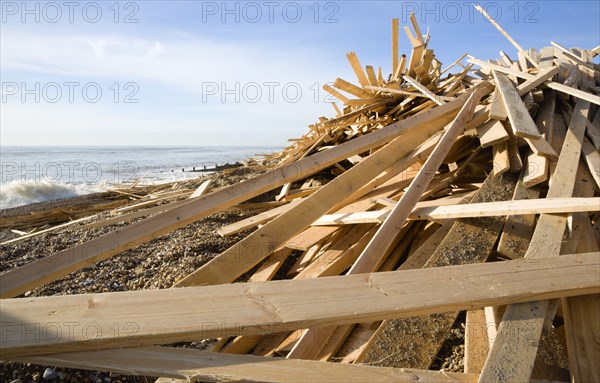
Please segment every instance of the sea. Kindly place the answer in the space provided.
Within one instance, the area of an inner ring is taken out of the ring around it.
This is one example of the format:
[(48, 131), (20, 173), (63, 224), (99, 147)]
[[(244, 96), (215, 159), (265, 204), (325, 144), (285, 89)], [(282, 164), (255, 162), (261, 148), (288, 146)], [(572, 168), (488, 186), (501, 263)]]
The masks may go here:
[(211, 146), (203, 147), (151, 147), (129, 146), (107, 147), (36, 147), (0, 146), (0, 209), (4, 209), (33, 203), (88, 194), (103, 191), (112, 186), (122, 184), (130, 184), (137, 181), (141, 184), (156, 184), (199, 177), (206, 173), (190, 172), (195, 166), (196, 169), (211, 168), (228, 163), (232, 164), (260, 154), (278, 152), (282, 148), (272, 147)]

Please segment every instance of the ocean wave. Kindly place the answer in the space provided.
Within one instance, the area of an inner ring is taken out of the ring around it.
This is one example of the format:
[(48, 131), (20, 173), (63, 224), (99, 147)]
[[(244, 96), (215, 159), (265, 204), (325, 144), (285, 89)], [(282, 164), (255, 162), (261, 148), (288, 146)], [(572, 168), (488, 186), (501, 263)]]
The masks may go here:
[(56, 183), (45, 181), (35, 182), (37, 181), (10, 181), (12, 182), (0, 185), (0, 209), (4, 209), (39, 202), (71, 197), (103, 191), (102, 185)]

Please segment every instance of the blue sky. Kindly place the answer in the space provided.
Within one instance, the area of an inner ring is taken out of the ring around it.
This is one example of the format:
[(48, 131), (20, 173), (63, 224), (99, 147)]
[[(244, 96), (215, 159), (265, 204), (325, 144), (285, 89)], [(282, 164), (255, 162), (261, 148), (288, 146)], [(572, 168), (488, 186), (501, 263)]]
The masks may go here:
[[(43, 2), (1, 1), (0, 72), (2, 80), (2, 101), (0, 105), (0, 144), (7, 145), (285, 145), (287, 139), (301, 135), (321, 116), (332, 116), (334, 111), (321, 87), (338, 77), (357, 82), (344, 54), (354, 50), (363, 65), (381, 66), (386, 76), (391, 70), (391, 18), (398, 17), (402, 26), (409, 25), (408, 12), (415, 11), (423, 33), (430, 29), (430, 47), (444, 64), (449, 64), (465, 52), (484, 60), (497, 58), (500, 49), (516, 59), (516, 49), (466, 1), (429, 2), (417, 1), (258, 1), (254, 2), (188, 1), (104, 1)], [(548, 46), (552, 40), (568, 47), (576, 46), (590, 49), (600, 44), (599, 1), (496, 1), (479, 3), (525, 48)], [(410, 54), (409, 41), (401, 30), (400, 52)]]

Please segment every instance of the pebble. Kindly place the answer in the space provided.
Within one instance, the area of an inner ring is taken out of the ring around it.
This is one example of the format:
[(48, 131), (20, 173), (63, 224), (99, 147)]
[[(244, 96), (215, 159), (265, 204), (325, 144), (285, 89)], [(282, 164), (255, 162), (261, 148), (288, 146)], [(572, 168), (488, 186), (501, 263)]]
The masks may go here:
[[(45, 296), (119, 290), (133, 290), (171, 287), (174, 281), (186, 275), (192, 269), (200, 267), (215, 255), (229, 248), (241, 238), (242, 234), (224, 238), (215, 233), (214, 228), (239, 220), (238, 212), (219, 213), (148, 243), (127, 251), (120, 255), (97, 264), (92, 268), (88, 268), (71, 274), (67, 277), (28, 292), (24, 296)], [(0, 272), (15, 268), (27, 261), (39, 258), (46, 253), (53, 253), (89, 240), (129, 224), (125, 222), (121, 224), (87, 230), (83, 230), (76, 226), (72, 226), (10, 245), (0, 245), (0, 253), (6, 254), (6, 260), (0, 267)], [(68, 374), (54, 370), (52, 374), (34, 365), (21, 365), (14, 372), (0, 370), (0, 382), (17, 383), (61, 383), (78, 382), (93, 383), (118, 383), (143, 381), (137, 377), (118, 377), (107, 378), (106, 374), (97, 372), (73, 370)], [(217, 180), (213, 183), (218, 187), (236, 183), (251, 175)], [(209, 343), (201, 342), (195, 348), (206, 348)], [(99, 219), (111, 217), (109, 212), (105, 212)], [(6, 367), (6, 362), (0, 361), (0, 367)], [(4, 232), (0, 230), (0, 239)]]
[(56, 380), (58, 377), (58, 373), (54, 370), (51, 368), (46, 368), (46, 369), (43, 374), (43, 379), (46, 380)]

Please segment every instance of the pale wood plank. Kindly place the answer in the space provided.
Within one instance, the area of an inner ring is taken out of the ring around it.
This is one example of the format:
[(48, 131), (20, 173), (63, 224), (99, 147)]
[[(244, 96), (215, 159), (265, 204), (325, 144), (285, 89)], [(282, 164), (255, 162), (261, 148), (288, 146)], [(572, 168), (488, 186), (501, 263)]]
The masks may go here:
[(543, 69), (534, 77), (529, 79), (521, 84), (518, 85), (517, 88), (519, 96), (523, 96), (527, 93), (533, 90), (545, 82), (549, 80), (558, 73), (559, 69), (558, 66)]
[(596, 150), (600, 150), (600, 107), (596, 113), (591, 123), (588, 124), (586, 133), (596, 149)]
[[(511, 259), (515, 259), (524, 257), (534, 230), (536, 215), (520, 215), (508, 216), (498, 243), (497, 252), (504, 257)], [(523, 179), (525, 175), (526, 169), (523, 169), (521, 173), (513, 195), (512, 200), (526, 200), (537, 199), (541, 192), (535, 188), (529, 188), (523, 185)]]
[[(536, 68), (538, 67), (538, 63), (536, 63), (518, 43), (505, 31), (504, 31), (496, 21), (479, 5), (473, 5), (493, 26), (513, 45), (527, 60), (530, 63)], [(523, 70), (527, 70), (526, 66)]]
[(496, 176), (506, 172), (510, 170), (510, 161), (509, 157), (508, 148), (506, 142), (501, 142), (496, 144), (492, 147), (493, 159), (493, 172)]
[(442, 105), (446, 103), (444, 101), (432, 92), (426, 87), (418, 82), (418, 81), (407, 75), (404, 75), (403, 77), (405, 81), (406, 81), (415, 88), (417, 89), (438, 105)]
[(369, 85), (369, 82), (355, 52), (350, 52), (346, 54), (347, 58), (350, 63), (353, 70), (360, 84), (360, 85), (364, 87)]
[(464, 371), (467, 373), (472, 373), (479, 374), (484, 364), (489, 348), (489, 344), (484, 309), (479, 309), (477, 310), (470, 310), (466, 312), (465, 333), (465, 346), (464, 350), (465, 354), (464, 361)]
[(494, 71), (492, 71), (495, 80), (508, 116), (509, 121), (515, 135), (521, 137), (529, 137), (533, 138), (540, 137), (540, 133), (535, 123), (529, 114), (526, 108), (514, 86), (508, 78), (504, 74)]
[[(562, 299), (563, 317), (565, 321), (565, 333), (571, 376), (573, 382), (600, 382), (600, 371), (596, 367), (597, 362), (600, 358), (600, 295), (587, 295), (583, 296)], [(577, 252), (598, 251), (600, 244), (596, 242), (589, 220), (587, 220), (583, 229)]]
[(549, 166), (548, 159), (537, 154), (532, 152), (530, 152), (527, 157), (527, 161), (524, 174), (523, 181), (523, 186), (530, 188), (536, 185), (548, 180), (548, 172)]
[[(303, 328), (317, 324), (345, 324), (411, 316), (451, 310), (474, 309), (492, 305), (600, 293), (600, 282), (597, 277), (600, 267), (599, 252), (540, 259), (535, 262), (524, 260), (412, 270), (296, 280), (233, 284), (176, 289), (154, 290), (2, 300), (2, 335), (0, 343), (5, 361), (21, 356), (94, 349), (113, 348), (116, 343), (121, 347), (139, 346), (244, 334), (253, 335)], [(63, 331), (55, 336), (40, 336), (47, 326), (63, 323), (87, 323), (94, 322), (94, 335), (76, 328), (72, 331)], [(115, 318), (122, 318), (129, 324), (115, 332)], [(33, 324), (36, 332), (21, 332)], [(199, 305), (198, 302), (211, 302), (211, 305)]]
[(224, 226), (217, 230), (218, 234), (224, 237), (230, 235), (232, 235), (266, 222), (278, 216), (287, 211), (300, 202), (302, 199), (296, 199), (289, 203), (258, 214), (254, 216), (247, 218), (226, 226)]
[(594, 180), (595, 180), (597, 186), (600, 187), (600, 152), (596, 151), (589, 139), (585, 138), (582, 147), (582, 156), (586, 163)]
[(399, 50), (398, 46), (399, 34), (399, 19), (395, 18), (392, 21), (392, 74), (396, 74), (399, 61)]
[[(482, 147), (487, 147), (492, 146), (505, 141), (509, 140), (510, 137), (506, 130), (501, 122), (496, 119), (493, 119), (476, 128), (480, 143)], [(492, 117), (491, 114), (491, 109), (490, 112), (490, 117)]]
[(491, 105), (490, 112), (490, 118), (501, 121), (505, 121), (508, 116), (500, 94), (500, 92), (497, 88), (493, 93), (490, 104)]
[[(547, 214), (583, 212), (591, 212), (600, 210), (600, 198), (543, 198), (539, 199), (518, 200), (495, 202), (489, 202), (454, 205), (447, 205), (419, 207), (419, 202), (406, 219), (424, 219), (433, 220), (498, 216), (513, 215)], [(389, 217), (391, 210), (386, 210), (324, 215), (312, 225), (342, 225), (372, 223), (382, 223)]]
[(522, 137), (527, 143), (531, 149), (536, 155), (545, 157), (554, 160), (558, 158), (558, 155), (551, 145), (542, 137), (537, 137), (533, 138), (527, 137)]
[(421, 370), (411, 370), (331, 363), (242, 355), (223, 354), (207, 351), (166, 347), (145, 347), (133, 350), (120, 349), (57, 354), (49, 356), (29, 357), (28, 361), (39, 364), (98, 371), (109, 371), (121, 374), (134, 374), (144, 376), (167, 376), (166, 381), (174, 382), (170, 379), (184, 379), (183, 382), (209, 381), (284, 382), (294, 381), (300, 383), (329, 382), (346, 383), (351, 381), (367, 383), (386, 382), (411, 383), (416, 380), (437, 383), (474, 383), (477, 375)]

